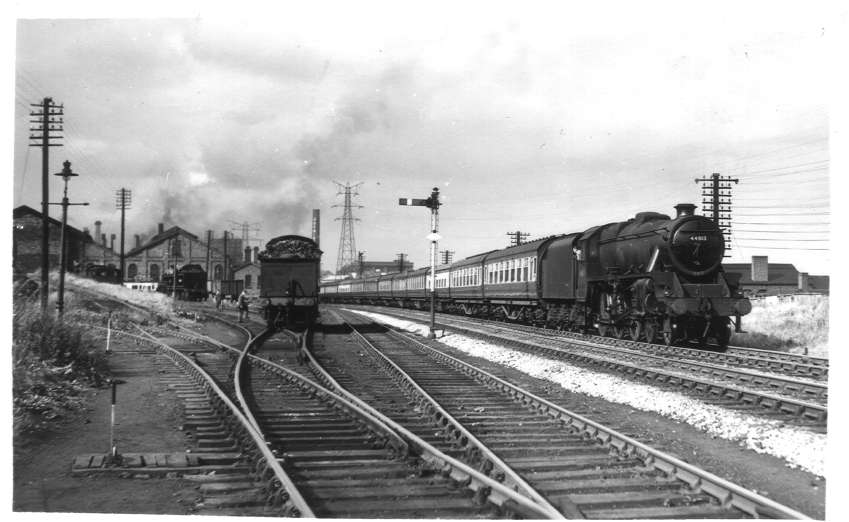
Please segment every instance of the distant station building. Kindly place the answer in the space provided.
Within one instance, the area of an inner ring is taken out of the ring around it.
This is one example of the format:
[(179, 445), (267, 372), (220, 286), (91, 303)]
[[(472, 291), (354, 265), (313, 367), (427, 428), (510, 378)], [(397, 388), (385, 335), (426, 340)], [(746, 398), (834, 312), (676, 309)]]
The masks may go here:
[[(368, 277), (392, 273), (397, 273), (403, 271), (413, 271), (413, 263), (409, 261), (404, 261), (403, 270), (400, 269), (399, 261), (363, 261), (362, 266), (363, 276)], [(361, 267), (359, 262), (354, 262), (344, 266), (339, 272), (339, 275), (360, 277), (360, 273)]]
[(768, 256), (752, 256), (752, 263), (722, 263), (726, 273), (740, 274), (740, 289), (749, 297), (758, 297), (804, 293), (829, 294), (829, 276), (811, 275), (805, 272), (799, 272), (793, 264), (779, 263), (768, 263)]

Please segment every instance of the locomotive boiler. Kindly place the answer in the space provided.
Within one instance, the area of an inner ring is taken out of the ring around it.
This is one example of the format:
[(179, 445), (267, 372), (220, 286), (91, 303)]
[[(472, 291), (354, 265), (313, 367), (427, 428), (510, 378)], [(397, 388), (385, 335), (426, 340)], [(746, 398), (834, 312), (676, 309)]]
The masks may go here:
[(260, 298), (263, 302), (263, 315), (270, 328), (302, 329), (310, 327), (315, 321), (318, 315), (318, 303), (321, 251), (312, 239), (296, 235), (285, 235), (270, 240), (263, 251), (259, 253), (260, 267)]
[(703, 216), (694, 215), (695, 204), (678, 204), (675, 218), (659, 213), (647, 212), (637, 214), (634, 219), (593, 228), (584, 232), (576, 242), (575, 256), (582, 259), (580, 266), (584, 271), (582, 279), (586, 281), (586, 296), (583, 301), (584, 313), (602, 335), (611, 334), (621, 338), (627, 333), (632, 338), (644, 337), (651, 342), (660, 335), (667, 345), (678, 339), (711, 340), (722, 347), (727, 345), (731, 335), (730, 323), (733, 316), (739, 330), (739, 318), (751, 311), (751, 304), (737, 290), (737, 277), (729, 277), (720, 269), (726, 246), (722, 232), (715, 222)]
[[(710, 219), (694, 214), (695, 204), (678, 204), (675, 217), (655, 212), (640, 212), (633, 219), (593, 227), (585, 231), (554, 236), (473, 256), (436, 268), (437, 310), (445, 312), (546, 326), (550, 328), (597, 333), (601, 335), (653, 342), (660, 340), (667, 344), (689, 341), (727, 346), (734, 325), (739, 330), (741, 317), (751, 311), (751, 305), (738, 289), (739, 274), (726, 274), (722, 267), (725, 245), (721, 229)], [(417, 271), (330, 283), (322, 286), (322, 296), (326, 301), (377, 304), (424, 309), (428, 304), (429, 267)]]

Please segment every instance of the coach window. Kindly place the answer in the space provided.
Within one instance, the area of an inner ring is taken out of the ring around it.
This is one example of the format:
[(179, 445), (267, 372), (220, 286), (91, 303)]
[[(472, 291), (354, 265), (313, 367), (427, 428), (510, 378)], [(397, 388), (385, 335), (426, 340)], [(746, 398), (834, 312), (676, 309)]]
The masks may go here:
[(510, 277), (509, 282), (514, 282), (516, 278), (515, 277), (516, 272), (515, 267), (515, 260), (510, 260)]
[(137, 275), (138, 269), (137, 270), (137, 265), (134, 263), (132, 263), (127, 266), (127, 275), (126, 279), (130, 280), (134, 280)]
[(532, 281), (536, 281), (536, 258), (531, 258), (531, 270), (530, 268), (531, 275), (531, 279)]
[(159, 281), (160, 277), (160, 268), (158, 264), (151, 264), (149, 268), (150, 279), (153, 281)]
[(529, 281), (529, 261), (526, 257), (523, 261), (523, 281)]

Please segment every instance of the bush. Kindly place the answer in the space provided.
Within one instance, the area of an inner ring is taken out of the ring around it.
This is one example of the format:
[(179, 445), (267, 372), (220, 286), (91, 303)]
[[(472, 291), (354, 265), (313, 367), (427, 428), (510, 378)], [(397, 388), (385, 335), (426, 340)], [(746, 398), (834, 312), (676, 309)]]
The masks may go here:
[(805, 353), (820, 357), (828, 357), (829, 297), (820, 295), (801, 295), (799, 296), (778, 296), (752, 301), (753, 308), (751, 313), (743, 317), (743, 328), (747, 333), (733, 335), (731, 343), (736, 345), (767, 349)]
[(73, 318), (73, 311), (69, 309), (64, 321), (57, 319), (51, 311), (42, 315), (38, 299), (21, 295), (14, 304), (13, 327), (13, 393), (15, 434), (46, 428), (49, 422), (80, 403), (79, 395), (87, 386), (101, 386), (105, 380), (108, 372), (105, 355), (98, 345)]

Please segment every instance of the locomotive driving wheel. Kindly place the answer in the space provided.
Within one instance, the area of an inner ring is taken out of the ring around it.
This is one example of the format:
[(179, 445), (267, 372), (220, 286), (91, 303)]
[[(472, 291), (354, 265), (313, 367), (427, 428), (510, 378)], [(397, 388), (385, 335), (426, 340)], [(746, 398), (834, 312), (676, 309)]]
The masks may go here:
[(626, 330), (626, 327), (620, 325), (616, 325), (612, 327), (613, 335), (616, 339), (620, 340), (624, 338)]
[(646, 342), (650, 344), (654, 343), (657, 337), (658, 329), (657, 322), (653, 319), (649, 319), (645, 322), (644, 329), (644, 333)]
[(672, 319), (668, 316), (664, 321), (663, 327), (662, 334), (663, 341), (666, 346), (671, 346), (674, 339)]
[(639, 341), (642, 334), (643, 326), (641, 320), (635, 319), (630, 322), (629, 328), (629, 333), (631, 340), (635, 341)]

